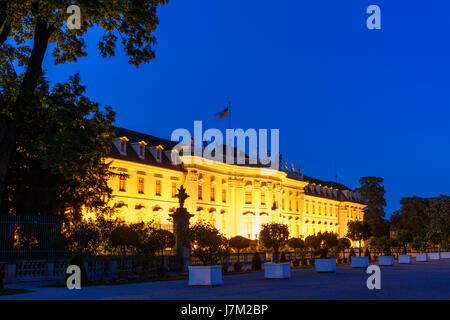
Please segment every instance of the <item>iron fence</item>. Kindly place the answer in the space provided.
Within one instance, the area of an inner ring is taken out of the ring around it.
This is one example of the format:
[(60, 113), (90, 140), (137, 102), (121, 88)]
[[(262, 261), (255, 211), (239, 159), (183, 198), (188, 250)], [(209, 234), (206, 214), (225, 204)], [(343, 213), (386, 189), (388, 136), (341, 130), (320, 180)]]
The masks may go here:
[(70, 254), (60, 244), (61, 231), (62, 227), (62, 220), (60, 217), (48, 216), (32, 216), (0, 215), (0, 260), (31, 259), (66, 258)]

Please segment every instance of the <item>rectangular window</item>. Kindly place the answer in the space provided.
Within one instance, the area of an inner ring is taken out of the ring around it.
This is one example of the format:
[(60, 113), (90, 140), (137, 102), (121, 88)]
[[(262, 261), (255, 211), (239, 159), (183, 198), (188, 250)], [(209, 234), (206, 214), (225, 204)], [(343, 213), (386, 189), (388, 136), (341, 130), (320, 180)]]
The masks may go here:
[(119, 191), (121, 191), (125, 192), (126, 190), (126, 177), (122, 175), (121, 175), (119, 179)]
[(210, 201), (215, 201), (215, 188), (213, 185), (210, 190)]
[(200, 183), (198, 186), (198, 200), (203, 200), (202, 193), (202, 186)]
[(172, 198), (176, 198), (175, 197), (177, 193), (177, 184), (173, 182), (172, 185)]
[(289, 202), (289, 210), (292, 211), (292, 200), (290, 197)]
[(157, 179), (156, 181), (155, 179), (155, 195), (160, 196), (161, 196), (162, 185), (162, 181)]
[(145, 149), (144, 145), (141, 145), (139, 146), (140, 154), (139, 153), (140, 157), (144, 157), (144, 149), (145, 151), (144, 147)]
[(283, 211), (285, 207), (285, 200), (283, 195), (282, 197), (282, 207)]
[(245, 193), (245, 204), (252, 204), (252, 191), (250, 190), (246, 190)]
[(265, 193), (263, 190), (261, 193), (261, 205), (266, 205), (266, 200)]
[(138, 192), (139, 194), (143, 194), (144, 192), (144, 179), (143, 177), (139, 177), (138, 180)]
[(227, 202), (227, 191), (226, 187), (223, 187), (222, 190), (222, 202), (225, 203)]
[(249, 239), (251, 239), (252, 231), (252, 222), (247, 222), (246, 225), (247, 232), (248, 238)]

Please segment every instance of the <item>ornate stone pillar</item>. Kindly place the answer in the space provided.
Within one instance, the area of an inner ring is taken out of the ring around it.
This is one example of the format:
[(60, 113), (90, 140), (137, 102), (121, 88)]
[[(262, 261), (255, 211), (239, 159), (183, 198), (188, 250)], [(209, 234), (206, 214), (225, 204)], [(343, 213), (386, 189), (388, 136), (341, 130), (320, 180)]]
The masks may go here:
[(189, 219), (194, 216), (188, 212), (186, 208), (184, 208), (184, 201), (190, 196), (186, 193), (186, 189), (182, 186), (178, 189), (179, 193), (175, 196), (179, 199), (179, 206), (174, 213), (169, 215), (173, 218), (173, 230), (175, 235), (176, 241), (175, 247), (177, 264), (179, 270), (187, 271), (187, 268), (190, 263), (189, 248), (185, 247), (182, 239), (182, 235), (185, 231), (189, 229)]

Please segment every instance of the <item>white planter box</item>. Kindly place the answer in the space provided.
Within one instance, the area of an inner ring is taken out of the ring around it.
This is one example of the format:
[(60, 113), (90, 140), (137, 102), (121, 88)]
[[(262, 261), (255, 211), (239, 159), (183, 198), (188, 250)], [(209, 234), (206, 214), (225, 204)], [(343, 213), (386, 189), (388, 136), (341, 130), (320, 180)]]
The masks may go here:
[(426, 253), (416, 253), (416, 262), (428, 262), (428, 254)]
[(438, 252), (430, 252), (429, 255), (430, 260), (440, 260), (440, 253)]
[(286, 279), (290, 278), (290, 262), (285, 262), (287, 263), (264, 263), (264, 275), (266, 279)]
[(369, 257), (367, 256), (352, 256), (351, 259), (351, 267), (354, 268), (365, 268), (369, 266)]
[(394, 264), (394, 257), (392, 256), (379, 256), (378, 259), (378, 264), (381, 266), (393, 266)]
[(332, 273), (336, 272), (336, 261), (333, 257), (332, 259), (315, 259), (315, 268), (316, 272), (321, 273)]
[(399, 255), (398, 258), (398, 262), (401, 264), (411, 264), (412, 262), (412, 255)]
[(222, 284), (222, 266), (188, 266), (189, 272), (189, 285), (194, 286), (213, 286)]
[(441, 252), (441, 258), (444, 259), (450, 259), (450, 253), (449, 251), (447, 252)]

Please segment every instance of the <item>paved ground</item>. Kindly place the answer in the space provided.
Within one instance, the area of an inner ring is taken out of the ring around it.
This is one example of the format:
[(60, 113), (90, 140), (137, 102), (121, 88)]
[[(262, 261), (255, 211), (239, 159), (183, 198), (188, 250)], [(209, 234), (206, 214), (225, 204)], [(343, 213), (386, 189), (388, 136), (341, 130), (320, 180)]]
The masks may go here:
[(2, 296), (0, 300), (12, 299), (16, 300), (27, 299), (176, 299), (197, 299), (201, 300), (214, 299), (280, 299), (284, 300), (295, 299), (443, 299), (450, 300), (450, 259), (425, 263), (418, 262), (411, 265), (396, 265), (392, 267), (381, 267), (381, 290), (367, 290), (366, 283), (368, 276), (365, 269), (353, 269), (349, 266), (338, 266), (336, 274), (316, 274), (313, 269), (292, 269), (291, 280), (265, 280), (262, 272), (227, 276), (223, 277), (223, 286), (210, 288), (189, 287), (186, 280), (168, 281), (125, 285), (109, 286), (87, 287), (77, 290), (70, 290), (63, 288), (41, 288), (31, 285), (15, 285), (6, 287), (35, 289), (36, 292), (12, 296)]

